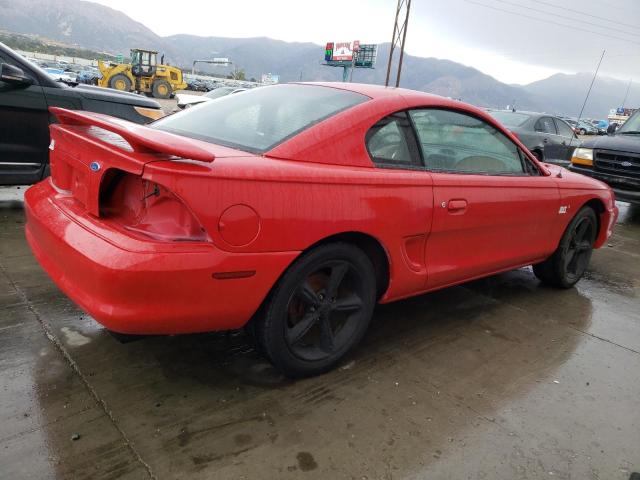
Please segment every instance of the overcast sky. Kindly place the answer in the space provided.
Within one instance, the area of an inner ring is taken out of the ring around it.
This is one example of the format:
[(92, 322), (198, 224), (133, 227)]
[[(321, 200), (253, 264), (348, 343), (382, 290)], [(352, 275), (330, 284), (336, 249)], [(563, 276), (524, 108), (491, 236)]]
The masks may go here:
[[(602, 74), (625, 80), (640, 80), (640, 0), (413, 0), (405, 50), (412, 55), (447, 59), (474, 67), (506, 83), (528, 83), (558, 72), (593, 72), (604, 48), (607, 52), (601, 67)], [(210, 0), (190, 0), (181, 4), (171, 3), (171, 8), (158, 8), (164, 4), (124, 0), (96, 0), (103, 4), (122, 11), (162, 36), (183, 33), (205, 36), (238, 37), (264, 36), (287, 41), (313, 42), (324, 45), (327, 41), (359, 40), (363, 43), (378, 43), (391, 41), (396, 0)]]

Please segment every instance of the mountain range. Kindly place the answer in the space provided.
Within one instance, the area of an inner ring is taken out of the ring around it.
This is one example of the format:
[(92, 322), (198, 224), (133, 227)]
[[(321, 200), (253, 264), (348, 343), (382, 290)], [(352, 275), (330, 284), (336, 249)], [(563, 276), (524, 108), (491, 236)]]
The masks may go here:
[[(340, 68), (331, 68), (323, 65), (324, 46), (311, 43), (286, 42), (267, 38), (238, 38), (206, 37), (184, 34), (163, 37), (121, 12), (105, 6), (81, 0), (0, 0), (0, 30), (33, 35), (63, 43), (112, 54), (127, 53), (132, 47), (153, 49), (165, 54), (165, 61), (190, 70), (193, 60), (224, 56), (231, 59), (235, 68), (245, 69), (247, 78), (259, 78), (264, 73), (278, 74), (281, 81), (341, 81), (342, 72)], [(405, 55), (400, 86), (455, 98), (480, 106), (502, 108), (515, 104), (518, 109), (540, 111), (577, 117), (593, 76), (587, 73), (559, 74), (525, 85), (507, 85), (476, 69), (448, 60)], [(621, 106), (628, 84), (619, 80), (601, 77), (596, 80), (583, 116), (596, 118), (605, 117), (611, 108)], [(374, 69), (357, 69), (353, 75), (353, 82), (384, 84), (389, 44), (379, 44), (378, 49), (378, 67)], [(631, 87), (626, 106), (640, 106), (640, 84), (635, 83)], [(223, 67), (203, 67), (219, 73), (227, 73)]]

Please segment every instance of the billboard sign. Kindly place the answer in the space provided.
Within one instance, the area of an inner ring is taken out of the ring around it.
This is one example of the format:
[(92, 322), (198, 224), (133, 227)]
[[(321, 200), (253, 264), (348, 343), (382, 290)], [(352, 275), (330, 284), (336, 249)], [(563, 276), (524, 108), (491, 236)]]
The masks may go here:
[(359, 51), (360, 41), (354, 41), (352, 42), (330, 42), (326, 44), (325, 51), (325, 61), (330, 62), (353, 62), (354, 52)]

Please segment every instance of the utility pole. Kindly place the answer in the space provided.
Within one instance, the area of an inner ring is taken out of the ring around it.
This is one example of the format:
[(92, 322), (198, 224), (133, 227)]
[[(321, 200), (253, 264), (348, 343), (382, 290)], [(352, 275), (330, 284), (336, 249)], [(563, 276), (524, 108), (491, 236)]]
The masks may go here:
[(390, 75), (394, 53), (397, 47), (400, 50), (398, 68), (396, 78), (395, 87), (399, 86), (403, 61), (405, 41), (409, 17), (411, 2), (411, 0), (398, 0), (396, 11), (392, 40), (390, 47), (389, 57), (385, 82), (385, 86), (389, 86)]

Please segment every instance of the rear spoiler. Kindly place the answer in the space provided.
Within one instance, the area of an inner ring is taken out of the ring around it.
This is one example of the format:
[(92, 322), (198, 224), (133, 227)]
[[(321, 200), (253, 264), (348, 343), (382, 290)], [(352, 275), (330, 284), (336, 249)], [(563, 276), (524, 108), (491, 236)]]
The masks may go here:
[(112, 132), (121, 136), (131, 147), (136, 153), (157, 153), (177, 156), (186, 159), (212, 163), (216, 157), (213, 153), (199, 146), (194, 142), (187, 138), (167, 132), (151, 128), (121, 119), (98, 113), (70, 110), (57, 107), (49, 107), (49, 111), (64, 125), (83, 125), (92, 126)]

